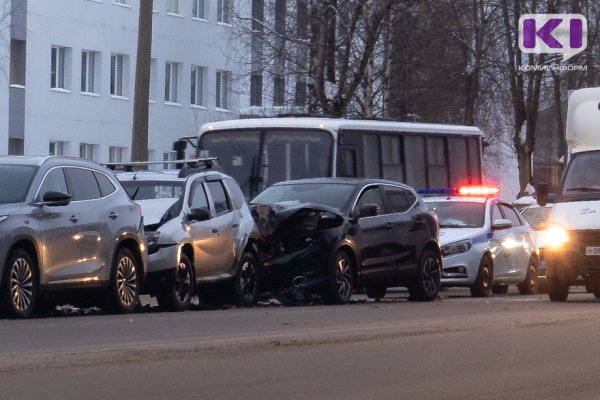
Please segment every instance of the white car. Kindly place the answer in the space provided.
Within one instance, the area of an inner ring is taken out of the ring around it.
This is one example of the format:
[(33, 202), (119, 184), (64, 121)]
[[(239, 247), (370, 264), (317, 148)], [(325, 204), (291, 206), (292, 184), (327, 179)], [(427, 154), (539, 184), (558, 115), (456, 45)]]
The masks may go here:
[(536, 289), (539, 262), (535, 231), (525, 221), (510, 205), (491, 194), (498, 191), (478, 188), (473, 191), (465, 190), (462, 196), (452, 191), (443, 196), (425, 197), (425, 203), (438, 215), (440, 222), (440, 244), (443, 254), (442, 285), (448, 287), (460, 286), (469, 288), (473, 297), (482, 297), (489, 295), (490, 291), (496, 294), (506, 294), (509, 284), (516, 284), (521, 294), (534, 294)]

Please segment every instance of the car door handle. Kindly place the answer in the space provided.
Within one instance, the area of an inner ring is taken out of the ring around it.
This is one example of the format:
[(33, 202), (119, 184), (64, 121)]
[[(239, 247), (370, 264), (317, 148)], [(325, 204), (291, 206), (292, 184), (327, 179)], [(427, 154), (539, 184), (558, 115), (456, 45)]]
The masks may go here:
[(212, 230), (212, 234), (213, 233), (217, 234), (219, 231), (217, 228), (213, 228)]
[(77, 216), (73, 215), (72, 215), (69, 220), (73, 223), (77, 223), (79, 219)]
[(387, 222), (386, 225), (386, 229), (390, 230), (393, 229), (393, 224), (391, 222)]
[(109, 214), (109, 218), (112, 218), (110, 219), (115, 220), (117, 217), (118, 219), (118, 214), (114, 212), (112, 212)]

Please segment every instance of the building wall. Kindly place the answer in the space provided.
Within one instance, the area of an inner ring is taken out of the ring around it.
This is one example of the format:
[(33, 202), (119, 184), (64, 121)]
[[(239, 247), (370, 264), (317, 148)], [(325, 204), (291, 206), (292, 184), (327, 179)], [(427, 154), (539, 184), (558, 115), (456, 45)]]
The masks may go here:
[[(94, 160), (102, 162), (109, 161), (109, 146), (126, 147), (125, 158), (130, 158), (139, 0), (128, 0), (126, 5), (113, 4), (113, 0), (63, 0), (59, 2), (44, 0), (28, 0), (25, 118), (25, 154), (48, 154), (50, 140), (67, 141), (64, 154), (79, 156), (79, 143), (98, 144)], [(216, 70), (235, 71), (236, 67), (230, 54), (234, 51), (231, 27), (217, 22), (217, 0), (207, 1), (207, 21), (192, 20), (192, 0), (179, 0), (180, 8), (179, 15), (168, 15), (166, 0), (154, 0), (153, 34), (150, 118), (149, 146), (153, 159), (162, 159), (163, 152), (171, 150), (172, 142), (182, 136), (194, 135), (203, 123), (216, 120), (237, 118), (239, 106), (235, 94), (231, 92), (228, 111), (215, 109)], [(70, 48), (70, 55), (67, 59), (67, 90), (51, 89), (51, 46), (62, 46)], [(81, 93), (81, 50), (98, 51), (96, 93), (92, 95)], [(110, 96), (111, 53), (127, 55), (123, 96)], [(204, 91), (205, 107), (190, 106), (191, 65), (207, 66)], [(165, 61), (179, 62), (177, 102), (165, 102)]]
[(10, 48), (10, 31), (9, 27), (11, 22), (9, 8), (0, 3), (0, 31), (0, 154), (6, 154), (8, 150), (8, 145), (9, 99), (9, 70)]

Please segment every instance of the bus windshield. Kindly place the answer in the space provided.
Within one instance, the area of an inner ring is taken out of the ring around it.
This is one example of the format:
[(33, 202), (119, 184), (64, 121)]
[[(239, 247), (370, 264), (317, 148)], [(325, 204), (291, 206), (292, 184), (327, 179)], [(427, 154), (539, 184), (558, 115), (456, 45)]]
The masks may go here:
[(246, 196), (252, 197), (266, 187), (278, 182), (288, 180), (331, 176), (331, 160), (333, 156), (333, 137), (329, 132), (315, 129), (249, 129), (236, 129), (206, 132), (200, 139), (200, 148), (207, 150), (212, 155), (219, 157), (219, 163), (225, 171), (236, 179)]

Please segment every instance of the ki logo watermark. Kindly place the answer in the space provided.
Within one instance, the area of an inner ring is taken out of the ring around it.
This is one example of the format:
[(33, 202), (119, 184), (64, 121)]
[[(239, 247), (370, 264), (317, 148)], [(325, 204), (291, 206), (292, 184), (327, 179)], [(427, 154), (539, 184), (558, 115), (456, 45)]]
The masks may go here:
[[(519, 48), (523, 53), (548, 54), (557, 54), (562, 55), (562, 61), (566, 61), (587, 48), (587, 20), (582, 14), (524, 14), (519, 18), (518, 35)], [(556, 62), (552, 64), (536, 65), (519, 65), (519, 71), (560, 70), (586, 70), (587, 66), (568, 64), (561, 64)]]

